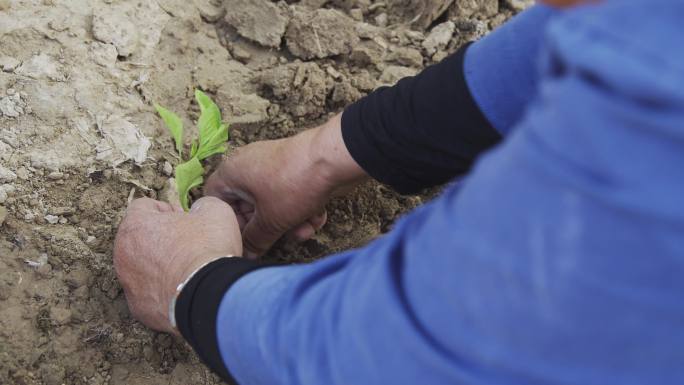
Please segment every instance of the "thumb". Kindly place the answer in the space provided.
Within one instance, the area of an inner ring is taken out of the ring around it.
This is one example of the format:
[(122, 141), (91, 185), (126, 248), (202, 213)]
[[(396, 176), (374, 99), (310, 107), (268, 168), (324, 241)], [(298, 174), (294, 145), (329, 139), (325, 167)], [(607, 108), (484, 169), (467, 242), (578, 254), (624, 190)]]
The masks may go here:
[(233, 210), (227, 203), (215, 197), (202, 197), (194, 202), (189, 211), (190, 215), (208, 216), (221, 219), (235, 217)]
[(257, 210), (252, 218), (246, 225), (243, 232), (243, 244), (246, 256), (253, 258), (263, 255), (284, 233), (284, 231), (280, 231), (275, 225), (264, 220), (264, 218)]

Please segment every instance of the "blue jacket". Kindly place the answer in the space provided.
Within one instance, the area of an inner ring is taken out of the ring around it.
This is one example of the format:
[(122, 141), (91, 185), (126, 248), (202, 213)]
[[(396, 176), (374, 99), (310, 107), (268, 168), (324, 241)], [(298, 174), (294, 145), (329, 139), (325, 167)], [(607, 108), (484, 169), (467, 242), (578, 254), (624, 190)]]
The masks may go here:
[(480, 157), (474, 169), (461, 183), (450, 186), (439, 198), (403, 218), (390, 233), (366, 246), (307, 265), (263, 268), (241, 277), (225, 295), (218, 314), (218, 340), (224, 362), (240, 384), (290, 385), (371, 384), (684, 384), (684, 0), (610, 0), (561, 12), (537, 5), (468, 49), (465, 63), (468, 86), (485, 115), (506, 138), (499, 146)]

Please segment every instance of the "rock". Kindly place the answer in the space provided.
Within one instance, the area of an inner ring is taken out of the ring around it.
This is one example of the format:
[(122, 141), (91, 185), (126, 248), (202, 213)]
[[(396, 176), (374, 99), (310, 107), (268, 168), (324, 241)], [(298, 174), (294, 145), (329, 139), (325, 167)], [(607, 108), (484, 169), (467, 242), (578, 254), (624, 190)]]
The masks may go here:
[(18, 73), (22, 75), (36, 79), (48, 79), (56, 81), (62, 81), (65, 79), (65, 75), (61, 72), (59, 63), (53, 58), (51, 56), (44, 53), (39, 53), (41, 54), (35, 55), (21, 65), (16, 71)]
[(445, 47), (450, 42), (455, 30), (455, 25), (452, 21), (448, 21), (440, 24), (434, 27), (426, 38), (423, 42), (422, 45), (428, 54), (428, 55), (432, 55), (439, 50)]
[(59, 218), (58, 216), (47, 214), (49, 215), (44, 216), (44, 219), (50, 224), (56, 224), (59, 222)]
[(321, 59), (327, 57), (350, 53), (353, 47), (360, 41), (356, 32), (355, 23), (352, 19), (339, 11), (328, 9), (318, 9), (314, 11), (300, 11), (296, 12), (288, 27), (285, 36), (286, 43), (289, 50), (294, 56), (307, 60), (317, 58)]
[(8, 215), (8, 212), (6, 208), (2, 206), (0, 206), (0, 225), (1, 227), (4, 223)]
[(89, 51), (91, 59), (97, 64), (104, 67), (113, 67), (116, 62), (118, 54), (117, 48), (113, 45), (108, 43), (96, 42), (92, 42), (90, 46), (90, 51)]
[(255, 94), (245, 94), (235, 91), (233, 87), (226, 85), (219, 89), (217, 96), (217, 103), (224, 112), (225, 120), (234, 124), (239, 124), (260, 123), (266, 121), (269, 117), (268, 113), (269, 101)]
[(237, 44), (233, 44), (233, 45), (230, 51), (232, 56), (236, 59), (242, 63), (248, 63), (252, 56), (249, 51)]
[(256, 42), (264, 46), (276, 48), (280, 46), (282, 38), (287, 26), (288, 19), (282, 10), (278, 6), (267, 0), (226, 0), (224, 2), (226, 11), (225, 20), (228, 24), (234, 27), (240, 35), (248, 39)]
[(147, 159), (147, 152), (151, 146), (151, 140), (143, 135), (137, 127), (122, 117), (118, 116), (110, 116), (103, 121), (98, 122), (100, 131), (104, 137), (96, 148), (96, 159), (107, 161), (114, 167), (128, 160), (133, 160), (136, 164), (140, 164)]
[(1, 58), (0, 56), (0, 68), (5, 72), (13, 72), (21, 63), (19, 60), (13, 57), (6, 56), (2, 56)]
[(383, 12), (375, 16), (374, 20), (376, 25), (380, 27), (386, 27), (388, 24), (388, 14)]
[(316, 63), (311, 62), (307, 63), (293, 63), (276, 67), (262, 72), (256, 79), (263, 90), (284, 107), (293, 115), (297, 117), (320, 114), (324, 110), (327, 96), (332, 86), (327, 80), (327, 74)]
[(6, 191), (2, 190), (0, 190), (0, 204), (4, 204), (7, 200), (8, 199), (8, 195)]
[(19, 93), (16, 93), (0, 98), (0, 116), (4, 115), (6, 117), (12, 118), (16, 118), (26, 113), (26, 109), (27, 105), (22, 99)]
[(173, 170), (174, 172), (173, 166), (167, 161), (166, 160), (163, 164), (163, 168), (162, 169), (164, 174), (169, 177), (173, 175)]
[(384, 85), (390, 86), (395, 84), (398, 81), (403, 78), (416, 75), (417, 70), (412, 68), (400, 66), (391, 65), (386, 67), (382, 74), (380, 78), (380, 82)]
[[(430, 26), (436, 20), (445, 13), (454, 0), (407, 0), (403, 1), (388, 1), (388, 10), (391, 15), (396, 15), (405, 23), (410, 23), (411, 26), (417, 29), (424, 30)], [(457, 3), (463, 0), (456, 0)]]
[(0, 183), (4, 183), (11, 182), (15, 181), (17, 179), (17, 175), (12, 171), (5, 167), (1, 165), (0, 166)]
[(11, 7), (11, 0), (0, 0), (0, 11), (5, 11), (10, 9)]
[(504, 3), (508, 6), (515, 11), (521, 11), (527, 8), (532, 6), (535, 2), (535, 0), (504, 0)]
[(498, 13), (499, 9), (499, 0), (458, 0), (453, 3), (449, 9), (449, 19), (460, 18), (468, 18), (476, 14), (482, 14), (483, 16), (490, 17)]
[(356, 45), (354, 47), (349, 57), (351, 61), (360, 66), (364, 66), (381, 62), (384, 57), (386, 51), (384, 47), (376, 42), (371, 40), (372, 41), (363, 41)]
[(65, 283), (71, 287), (71, 288), (76, 289), (87, 285), (92, 275), (87, 269), (77, 269), (71, 271), (65, 278)]
[(393, 50), (388, 57), (388, 60), (397, 63), (401, 65), (413, 67), (423, 67), (423, 57), (420, 51), (416, 49), (408, 47), (400, 47)]
[(348, 82), (341, 82), (334, 85), (331, 97), (331, 102), (336, 105), (343, 107), (348, 105), (354, 102), (362, 97), (361, 93)]
[(119, 56), (126, 57), (130, 56), (136, 49), (138, 45), (138, 35), (136, 26), (125, 14), (112, 12), (106, 7), (95, 7), (95, 13), (93, 17), (92, 26), (93, 36), (99, 41), (111, 44), (115, 46)]
[(358, 8), (354, 8), (353, 10), (352, 8), (349, 12), (351, 18), (357, 21), (363, 21), (364, 19), (364, 15), (362, 10)]
[(225, 8), (220, 5), (220, 2), (209, 0), (194, 0), (195, 5), (197, 8), (202, 18), (208, 22), (212, 23), (216, 22), (222, 18), (226, 14)]

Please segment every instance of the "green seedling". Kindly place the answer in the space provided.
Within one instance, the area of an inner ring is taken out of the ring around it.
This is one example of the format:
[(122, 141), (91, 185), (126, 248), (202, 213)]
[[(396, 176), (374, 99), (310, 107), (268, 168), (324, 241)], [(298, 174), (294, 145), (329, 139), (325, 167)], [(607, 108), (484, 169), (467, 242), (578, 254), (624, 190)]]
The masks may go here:
[(183, 145), (184, 129), (182, 121), (176, 114), (159, 105), (155, 104), (155, 108), (165, 123), (173, 138), (181, 162), (175, 167), (175, 178), (181, 206), (185, 211), (189, 211), (189, 193), (191, 189), (202, 186), (204, 179), (204, 169), (201, 161), (213, 155), (222, 154), (226, 151), (226, 143), (229, 137), (228, 126), (222, 122), (221, 114), (217, 105), (205, 94), (201, 90), (196, 90), (195, 97), (200, 107), (200, 117), (197, 125), (199, 134), (197, 139), (192, 141), (189, 157), (183, 159)]

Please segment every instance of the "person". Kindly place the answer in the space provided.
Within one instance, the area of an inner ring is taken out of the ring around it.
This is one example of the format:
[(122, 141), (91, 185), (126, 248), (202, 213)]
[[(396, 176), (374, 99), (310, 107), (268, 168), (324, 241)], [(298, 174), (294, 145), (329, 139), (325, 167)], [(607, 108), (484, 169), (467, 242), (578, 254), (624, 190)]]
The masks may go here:
[[(227, 381), (242, 384), (684, 384), (684, 103), (684, 2), (677, 0), (609, 0), (580, 2), (567, 0), (535, 5), (486, 37), (393, 87), (378, 89), (320, 127), (286, 139), (248, 144), (227, 159), (206, 184), (207, 197), (199, 199), (187, 214), (149, 198), (133, 201), (120, 227), (113, 260), (133, 316), (155, 330), (182, 334), (207, 364)], [(240, 256), (260, 256), (284, 233), (305, 240), (324, 224), (326, 201), (371, 177), (405, 194), (452, 181), (438, 198), (402, 218), (391, 232), (363, 247), (307, 264), (275, 266)]]

